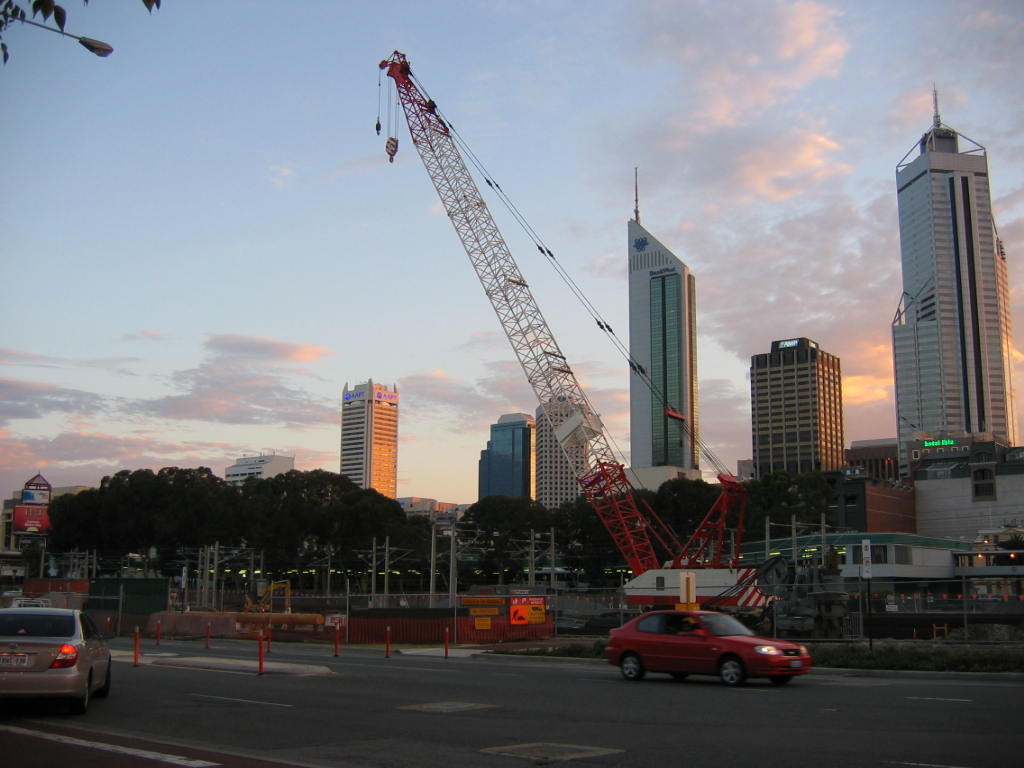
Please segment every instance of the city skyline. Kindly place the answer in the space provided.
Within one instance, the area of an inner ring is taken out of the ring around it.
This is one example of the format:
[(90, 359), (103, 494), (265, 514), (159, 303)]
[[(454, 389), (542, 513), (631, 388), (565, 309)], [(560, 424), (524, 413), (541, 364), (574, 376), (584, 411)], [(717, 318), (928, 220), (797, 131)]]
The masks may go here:
[[(91, 5), (69, 12), (68, 30), (112, 43), (114, 54), (100, 60), (60, 36), (16, 25), (4, 33), (12, 58), (0, 72), (4, 138), (20, 150), (5, 158), (0, 263), (8, 295), (0, 321), (0, 489), (6, 496), (39, 471), (57, 486), (92, 484), (121, 469), (227, 465), (237, 456), (266, 450), (296, 457), (296, 469), (336, 469), (341, 385), (370, 378), (395, 383), (403, 395), (398, 494), (461, 502), (475, 499), (478, 451), (495, 416), (537, 407), (401, 124), (393, 166), (372, 127), (378, 111), (377, 63), (397, 48), (494, 177), (624, 341), (628, 323), (621, 232), (634, 207), (633, 168), (638, 168), (643, 219), (696, 275), (701, 438), (731, 467), (750, 456), (749, 358), (774, 340), (808, 336), (842, 359), (847, 441), (896, 436), (890, 323), (901, 289), (895, 165), (931, 122), (933, 83), (939, 90), (943, 120), (987, 147), (993, 207), (1007, 253), (1011, 306), (1019, 336), (1024, 316), (1024, 96), (1017, 72), (1024, 11), (1014, 2), (847, 3), (802, 1), (742, 4), (594, 2), (583, 20), (571, 4), (394, 3), (388, 13), (349, 4), (309, 3), (300, 29), (275, 24), (273, 3), (170, 4), (150, 16), (141, 8)], [(629, 465), (628, 367), (499, 205), (487, 200), (568, 360)], [(936, 44), (952, 28), (967, 58)], [(1013, 349), (1014, 379), (1022, 387), (1021, 352)]]

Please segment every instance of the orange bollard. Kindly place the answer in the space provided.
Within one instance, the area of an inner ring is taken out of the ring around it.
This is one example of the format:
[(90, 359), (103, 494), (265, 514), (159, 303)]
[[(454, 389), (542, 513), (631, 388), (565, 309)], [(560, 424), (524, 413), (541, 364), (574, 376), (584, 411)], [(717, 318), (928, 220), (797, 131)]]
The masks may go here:
[(264, 675), (264, 636), (262, 631), (260, 631), (258, 639), (258, 675)]
[(140, 663), (140, 634), (139, 627), (136, 625), (134, 632), (134, 666), (137, 667)]
[(335, 657), (339, 656), (340, 636), (340, 626), (336, 625), (334, 635), (334, 655)]
[(446, 625), (444, 633), (444, 658), (448, 659), (449, 655), (449, 629)]
[(386, 634), (385, 657), (390, 659), (391, 633), (391, 627), (387, 625), (386, 630)]

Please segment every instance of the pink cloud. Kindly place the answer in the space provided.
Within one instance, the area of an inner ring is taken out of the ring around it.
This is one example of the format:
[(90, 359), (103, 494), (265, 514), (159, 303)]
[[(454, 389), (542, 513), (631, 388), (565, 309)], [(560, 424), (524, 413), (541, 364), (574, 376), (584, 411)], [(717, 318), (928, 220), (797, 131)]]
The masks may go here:
[(761, 3), (764, 13), (752, 14), (743, 4), (665, 3), (642, 6), (636, 11), (637, 34), (645, 43), (639, 47), (645, 57), (663, 61), (677, 61), (687, 84), (679, 90), (686, 92), (692, 82), (697, 96), (685, 122), (688, 132), (707, 133), (723, 127), (741, 124), (818, 80), (838, 75), (851, 46), (837, 24), (842, 13), (821, 3), (805, 0), (794, 3)]
[(207, 349), (219, 355), (265, 360), (278, 360), (292, 362), (313, 362), (333, 353), (328, 347), (311, 344), (282, 341), (262, 337), (233, 334), (212, 334), (206, 343)]

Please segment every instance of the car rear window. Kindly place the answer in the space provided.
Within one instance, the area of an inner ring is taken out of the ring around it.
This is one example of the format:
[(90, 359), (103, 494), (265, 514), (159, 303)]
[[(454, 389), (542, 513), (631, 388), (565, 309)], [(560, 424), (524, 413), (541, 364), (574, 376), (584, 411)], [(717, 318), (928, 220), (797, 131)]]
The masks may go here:
[(0, 636), (37, 637), (69, 637), (74, 635), (75, 624), (73, 615), (44, 615), (22, 614), (0, 614)]

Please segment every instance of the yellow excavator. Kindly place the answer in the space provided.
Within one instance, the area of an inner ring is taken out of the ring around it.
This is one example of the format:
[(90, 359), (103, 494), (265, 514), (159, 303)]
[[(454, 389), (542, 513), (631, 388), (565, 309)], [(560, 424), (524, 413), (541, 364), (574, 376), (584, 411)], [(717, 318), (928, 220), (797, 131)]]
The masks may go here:
[(283, 581), (274, 581), (269, 584), (263, 593), (258, 602), (254, 602), (250, 597), (246, 596), (245, 612), (258, 612), (262, 613), (270, 611), (273, 597), (275, 593), (283, 593), (285, 606), (284, 613), (291, 613), (291, 596), (290, 581), (285, 580)]

